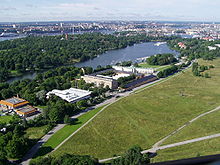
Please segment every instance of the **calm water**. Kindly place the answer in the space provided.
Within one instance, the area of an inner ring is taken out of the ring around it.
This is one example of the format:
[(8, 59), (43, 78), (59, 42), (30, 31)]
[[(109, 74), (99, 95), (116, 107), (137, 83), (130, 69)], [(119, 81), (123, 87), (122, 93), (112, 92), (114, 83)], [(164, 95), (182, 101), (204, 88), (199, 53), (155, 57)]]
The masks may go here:
[[(108, 51), (105, 53), (91, 60), (75, 64), (74, 66), (79, 67), (83, 67), (87, 66), (95, 68), (99, 65), (104, 66), (109, 65), (113, 65), (119, 62), (126, 61), (134, 61), (132, 62), (138, 61), (139, 58), (149, 57), (150, 56), (161, 53), (172, 53), (176, 55), (178, 55), (178, 52), (172, 50), (166, 45), (168, 44), (163, 44), (159, 46), (157, 46), (156, 47), (155, 42), (147, 42), (149, 43), (134, 44), (136, 45), (132, 46), (122, 49)], [(20, 77), (16, 77), (9, 80), (8, 79), (8, 83), (10, 83), (17, 80), (20, 80), (28, 78), (28, 79), (32, 79), (36, 77), (37, 73), (29, 73)]]
[(172, 53), (176, 55), (178, 54), (177, 52), (170, 49), (169, 48), (166, 43), (159, 46), (157, 46), (156, 47), (155, 42), (149, 42), (147, 43), (136, 44), (133, 46), (131, 46), (123, 49), (113, 50), (107, 52), (91, 60), (84, 62), (75, 64), (76, 67), (82, 67), (89, 66), (95, 68), (99, 65), (104, 66), (109, 65), (113, 65), (119, 62), (128, 61), (133, 61), (133, 62), (137, 61), (137, 59), (151, 56), (156, 54), (165, 53)]

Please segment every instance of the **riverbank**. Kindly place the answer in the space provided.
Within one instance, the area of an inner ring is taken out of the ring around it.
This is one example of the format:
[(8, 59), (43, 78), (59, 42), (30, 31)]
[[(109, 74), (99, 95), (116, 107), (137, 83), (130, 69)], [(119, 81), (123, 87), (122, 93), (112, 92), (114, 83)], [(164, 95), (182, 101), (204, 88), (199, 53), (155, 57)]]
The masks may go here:
[[(176, 55), (179, 53), (175, 51), (174, 51), (169, 48), (167, 44), (163, 44), (159, 46), (154, 45), (157, 42), (145, 42), (147, 43), (134, 44), (136, 45), (126, 47), (126, 48), (114, 50), (110, 50), (98, 56), (97, 57), (84, 62), (74, 63), (73, 66), (80, 67), (86, 67), (86, 66), (95, 68), (99, 65), (104, 66), (109, 65), (113, 65), (119, 62), (127, 61), (131, 61), (135, 62), (139, 58), (150, 56), (161, 53), (171, 53)], [(28, 79), (33, 79), (37, 76), (37, 72), (32, 72), (34, 73), (27, 73), (23, 75), (20, 77), (15, 77), (7, 81), (10, 83), (17, 80)], [(72, 66), (68, 64), (67, 66)]]

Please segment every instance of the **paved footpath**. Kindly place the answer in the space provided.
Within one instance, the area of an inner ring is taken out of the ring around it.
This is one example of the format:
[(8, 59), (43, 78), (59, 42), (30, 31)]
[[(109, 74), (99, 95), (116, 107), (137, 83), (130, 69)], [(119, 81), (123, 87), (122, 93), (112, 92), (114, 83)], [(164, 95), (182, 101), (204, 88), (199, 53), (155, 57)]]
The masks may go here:
[(22, 163), (20, 164), (24, 165), (28, 165), (31, 159), (37, 152), (40, 147), (55, 133), (61, 129), (66, 125), (64, 124), (59, 124), (55, 127), (44, 136), (28, 151), (22, 160)]
[[(142, 154), (149, 153), (156, 153), (156, 151), (161, 150), (162, 150), (175, 147), (183, 145), (192, 143), (201, 141), (211, 139), (220, 137), (220, 133), (218, 134), (216, 134), (202, 137), (193, 139), (180, 142), (167, 145), (161, 146), (157, 148), (153, 148), (146, 150), (145, 150), (141, 152)], [(102, 163), (113, 160), (114, 159), (120, 158), (120, 156), (116, 157), (114, 157), (105, 159), (99, 160), (99, 163)]]
[[(133, 89), (133, 90), (122, 93), (119, 94), (109, 99), (104, 101), (104, 102), (97, 105), (93, 107), (91, 107), (84, 111), (78, 114), (71, 117), (72, 118), (77, 118), (80, 116), (93, 109), (96, 108), (106, 105), (99, 112), (83, 125), (60, 144), (55, 148), (52, 152), (56, 150), (63, 144), (79, 131), (84, 127), (90, 122), (99, 114), (109, 106), (114, 103), (125, 97), (129, 96), (131, 94), (135, 94), (140, 92), (146, 89), (164, 82), (179, 75), (182, 72), (179, 72), (172, 76), (167, 78), (162, 78), (157, 80), (140, 86)], [(38, 141), (27, 153), (22, 160), (21, 164), (24, 165), (29, 165), (29, 163), (32, 158), (37, 152), (42, 145), (55, 133), (61, 129), (66, 125), (64, 124), (58, 124), (54, 129), (49, 132)], [(119, 96), (120, 96), (120, 98), (116, 98), (116, 96)], [(107, 105), (105, 104), (109, 104)]]
[(220, 106), (219, 106), (214, 109), (207, 112), (201, 114), (192, 119), (188, 122), (186, 123), (182, 126), (177, 129), (162, 139), (153, 145), (153, 148), (157, 148), (166, 140), (172, 136), (180, 131), (187, 126), (199, 119), (204, 116), (209, 114), (220, 110)]

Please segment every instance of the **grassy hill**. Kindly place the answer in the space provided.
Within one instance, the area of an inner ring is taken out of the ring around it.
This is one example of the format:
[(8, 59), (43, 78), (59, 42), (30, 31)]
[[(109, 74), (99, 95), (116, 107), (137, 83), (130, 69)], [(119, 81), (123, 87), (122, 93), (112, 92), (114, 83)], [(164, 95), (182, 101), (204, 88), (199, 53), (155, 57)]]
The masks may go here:
[(183, 129), (179, 132), (165, 141), (163, 144), (164, 145), (179, 142), (192, 139), (210, 135), (220, 133), (220, 110), (216, 112), (214, 112), (203, 117), (202, 117), (188, 126)]
[(216, 139), (211, 139), (193, 143), (184, 145), (159, 151), (157, 156), (151, 160), (152, 164), (154, 162), (158, 162), (174, 160), (189, 158), (191, 158), (201, 156), (205, 156), (209, 155), (220, 154), (220, 138), (214, 138)]
[(214, 69), (208, 71), (211, 78), (194, 77), (190, 69), (187, 71), (163, 83), (144, 90), (137, 94), (133, 94), (113, 104), (107, 108), (89, 124), (74, 136), (56, 151), (52, 154), (70, 153), (79, 154), (89, 154), (99, 158), (107, 158), (112, 156), (115, 154), (121, 154), (130, 147), (137, 144), (146, 149), (150, 148), (155, 143), (191, 119), (202, 113), (210, 110), (220, 105), (220, 59), (218, 59), (210, 62), (200, 61), (200, 64), (205, 64), (209, 63), (216, 66)]

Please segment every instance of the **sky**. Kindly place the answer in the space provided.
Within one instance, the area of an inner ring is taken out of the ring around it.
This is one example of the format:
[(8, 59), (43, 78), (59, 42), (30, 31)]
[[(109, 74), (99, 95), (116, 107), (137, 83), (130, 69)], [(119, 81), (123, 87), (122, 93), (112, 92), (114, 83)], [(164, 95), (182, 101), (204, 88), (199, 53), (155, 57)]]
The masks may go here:
[(220, 22), (220, 0), (0, 0), (0, 22), (17, 22), (40, 21), (103, 21), (114, 20), (137, 21), (201, 21)]

